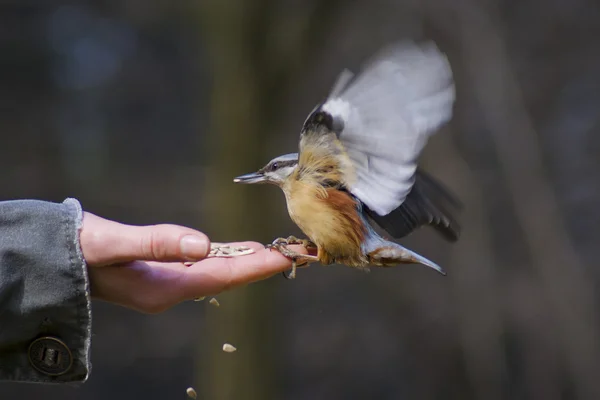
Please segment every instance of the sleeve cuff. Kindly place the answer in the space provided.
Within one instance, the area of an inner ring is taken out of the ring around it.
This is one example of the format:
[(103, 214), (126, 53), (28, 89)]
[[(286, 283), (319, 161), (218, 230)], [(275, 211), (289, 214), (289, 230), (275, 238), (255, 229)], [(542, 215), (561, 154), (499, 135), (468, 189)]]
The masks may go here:
[(0, 303), (2, 307), (0, 314), (0, 379), (25, 382), (55, 383), (86, 382), (91, 369), (89, 356), (91, 333), (91, 303), (87, 268), (79, 243), (79, 235), (83, 221), (83, 213), (80, 203), (70, 197), (61, 204), (31, 200), (0, 202)]

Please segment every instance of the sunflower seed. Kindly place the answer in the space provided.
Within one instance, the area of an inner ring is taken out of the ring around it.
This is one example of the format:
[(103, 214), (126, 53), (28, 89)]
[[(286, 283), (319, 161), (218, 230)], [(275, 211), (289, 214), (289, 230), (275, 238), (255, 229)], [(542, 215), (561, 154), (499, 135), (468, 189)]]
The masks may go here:
[(226, 343), (223, 346), (223, 351), (226, 352), (231, 353), (236, 351), (237, 349), (233, 345)]
[(187, 396), (193, 399), (197, 399), (197, 394), (193, 387), (188, 387), (186, 391)]
[(223, 243), (217, 243), (215, 242), (211, 244), (211, 251), (207, 257), (232, 257), (245, 255), (255, 253), (254, 249), (250, 248), (246, 246), (230, 246)]

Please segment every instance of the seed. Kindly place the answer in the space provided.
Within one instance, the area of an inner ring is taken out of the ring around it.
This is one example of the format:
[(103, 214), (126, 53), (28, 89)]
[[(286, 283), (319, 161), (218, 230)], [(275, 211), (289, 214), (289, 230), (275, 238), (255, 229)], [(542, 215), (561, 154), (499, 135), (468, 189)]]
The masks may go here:
[(190, 398), (195, 399), (197, 398), (197, 394), (194, 388), (190, 387), (188, 389), (187, 387), (186, 393)]
[(235, 352), (237, 349), (233, 345), (226, 343), (223, 346), (223, 351), (230, 353)]
[(201, 297), (195, 298), (194, 301), (196, 302), (203, 301), (206, 297), (207, 296), (203, 296)]
[(209, 304), (213, 305), (217, 307), (221, 306), (220, 305), (220, 304), (216, 298), (211, 298), (211, 301), (210, 299)]

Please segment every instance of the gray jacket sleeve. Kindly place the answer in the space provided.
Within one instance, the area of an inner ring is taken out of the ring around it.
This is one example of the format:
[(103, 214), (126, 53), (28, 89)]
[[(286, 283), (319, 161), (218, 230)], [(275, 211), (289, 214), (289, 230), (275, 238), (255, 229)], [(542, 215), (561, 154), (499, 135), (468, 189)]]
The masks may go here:
[(67, 199), (62, 204), (34, 200), (0, 201), (0, 380), (47, 383), (84, 382), (90, 372), (89, 353), (91, 330), (91, 311), (87, 269), (79, 244), (79, 232), (82, 222), (82, 208), (76, 199)]

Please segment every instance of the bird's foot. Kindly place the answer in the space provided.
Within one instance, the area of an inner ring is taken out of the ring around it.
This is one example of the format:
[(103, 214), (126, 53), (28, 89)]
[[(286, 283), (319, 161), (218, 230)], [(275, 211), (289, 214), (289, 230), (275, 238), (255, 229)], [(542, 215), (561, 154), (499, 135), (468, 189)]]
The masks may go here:
[(277, 238), (270, 244), (264, 247), (271, 250), (275, 249), (286, 257), (292, 259), (292, 269), (289, 275), (286, 275), (283, 271), (283, 276), (287, 279), (295, 279), (297, 267), (306, 266), (311, 262), (317, 262), (319, 261), (318, 257), (304, 254), (289, 249), (288, 245), (298, 244), (303, 245), (306, 249), (318, 247), (314, 243), (307, 239), (299, 239), (292, 236), (286, 238)]
[(317, 248), (316, 244), (315, 244), (311, 241), (308, 239), (301, 239), (297, 238), (294, 236), (288, 236), (288, 238), (279, 238), (275, 239), (272, 243), (274, 245), (278, 244), (289, 245), (301, 245), (307, 249), (312, 248)]

